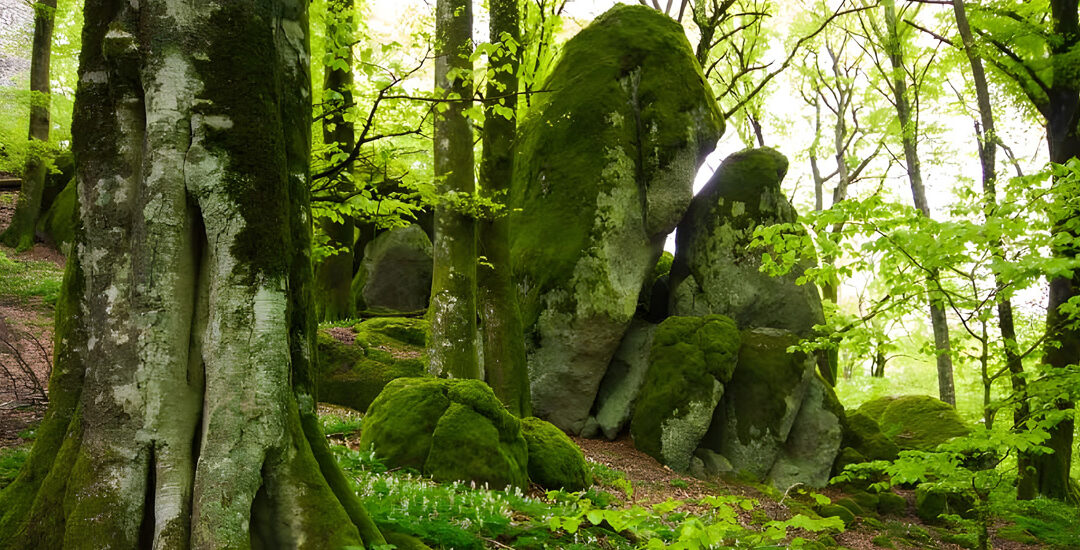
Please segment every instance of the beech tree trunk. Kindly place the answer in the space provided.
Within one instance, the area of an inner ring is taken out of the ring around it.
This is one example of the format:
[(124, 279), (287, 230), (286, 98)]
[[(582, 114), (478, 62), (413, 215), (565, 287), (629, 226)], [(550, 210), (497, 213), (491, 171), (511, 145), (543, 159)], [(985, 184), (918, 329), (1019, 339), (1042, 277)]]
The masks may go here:
[[(917, 136), (908, 95), (902, 50), (898, 35), (896, 10), (894, 0), (884, 0), (883, 4), (885, 12), (886, 32), (886, 43), (893, 74), (891, 83), (897, 113), (901, 126), (901, 134), (906, 166), (915, 206), (928, 219), (931, 214), (923, 184), (917, 148)], [(939, 288), (939, 276), (935, 269), (927, 275), (927, 294), (934, 338), (940, 400), (955, 406), (955, 394), (950, 340), (946, 314)]]
[[(327, 114), (323, 119), (323, 139), (326, 144), (337, 144), (328, 156), (340, 151), (348, 152), (352, 150), (355, 140), (353, 124), (344, 116), (353, 104), (352, 44), (354, 39), (354, 6), (352, 0), (329, 0), (327, 4), (325, 45), (328, 55), (345, 63), (345, 68), (325, 65), (323, 112)], [(319, 320), (334, 321), (351, 317), (354, 312), (351, 288), (353, 272), (354, 221), (346, 216), (340, 223), (324, 219), (319, 228), (328, 238), (328, 245), (337, 251), (324, 259), (316, 265), (316, 301)], [(354, 190), (354, 185), (348, 175), (351, 170), (347, 168), (330, 184), (335, 195), (344, 196)]]
[[(1075, 79), (1067, 77), (1053, 78), (1048, 94), (1048, 104), (1041, 110), (1046, 118), (1050, 162), (1063, 163), (1080, 156), (1080, 89)], [(1047, 328), (1050, 344), (1046, 346), (1043, 361), (1052, 369), (1062, 369), (1080, 362), (1080, 329), (1063, 327), (1066, 317), (1059, 308), (1080, 293), (1080, 271), (1068, 277), (1051, 278), (1047, 311)], [(1071, 499), (1069, 484), (1075, 421), (1070, 417), (1050, 429), (1050, 439), (1043, 444), (1054, 450), (1053, 454), (1035, 456), (1032, 460), (1035, 490), (1038, 494), (1057, 499)], [(1053, 23), (1053, 34), (1061, 39), (1051, 44), (1051, 57), (1056, 58), (1055, 67), (1061, 62), (1064, 73), (1073, 69), (1075, 62), (1067, 61), (1080, 42), (1080, 27), (1077, 0), (1050, 0)], [(1074, 197), (1067, 196), (1059, 198), (1059, 203), (1065, 207), (1052, 221), (1057, 233), (1067, 233), (1072, 241), (1078, 237), (1074, 228), (1080, 213), (1072, 204)], [(1053, 252), (1061, 257), (1075, 257), (1080, 251), (1072, 243), (1057, 247)], [(1074, 403), (1063, 400), (1053, 405), (1062, 410), (1073, 410)]]
[[(523, 328), (516, 290), (510, 276), (509, 213), (504, 211), (491, 218), (483, 220), (479, 223), (480, 249), (487, 262), (478, 266), (478, 296), (483, 323), (485, 380), (513, 414), (523, 417), (530, 415), (531, 407)], [(513, 171), (513, 146), (516, 129), (519, 53), (517, 49), (512, 53), (505, 45), (490, 59), (495, 73), (487, 85), (481, 168), (481, 186), (485, 196), (506, 205)], [(490, 41), (494, 44), (507, 44), (504, 34), (514, 43), (520, 43), (519, 10), (517, 0), (490, 0)]]
[(28, 137), (30, 144), (22, 178), (22, 183), (15, 210), (11, 223), (0, 237), (0, 242), (19, 251), (27, 250), (33, 246), (36, 225), (40, 215), (42, 199), (49, 162), (45, 154), (50, 132), (50, 81), (51, 45), (57, 0), (40, 0), (34, 3), (35, 23), (31, 57), (29, 130)]
[(464, 112), (472, 105), (471, 58), (472, 7), (470, 0), (438, 0), (436, 7), (436, 45), (435, 88), (447, 94), (448, 100), (436, 114), (434, 132), (434, 173), (444, 199), (436, 206), (433, 246), (433, 277), (429, 310), (431, 322), (430, 373), (454, 378), (481, 379), (481, 374), (476, 346), (477, 328), (477, 237), (475, 220), (459, 202), (469, 199), (475, 190), (472, 130)]
[(0, 494), (0, 548), (336, 548), (384, 543), (329, 453), (315, 415), (310, 212), (308, 200), (311, 108), (306, 0), (240, 0), (212, 7), (165, 0), (87, 0), (73, 130), (81, 221), (57, 311), (55, 366), (50, 384), (50, 405), (27, 463), (15, 481)]

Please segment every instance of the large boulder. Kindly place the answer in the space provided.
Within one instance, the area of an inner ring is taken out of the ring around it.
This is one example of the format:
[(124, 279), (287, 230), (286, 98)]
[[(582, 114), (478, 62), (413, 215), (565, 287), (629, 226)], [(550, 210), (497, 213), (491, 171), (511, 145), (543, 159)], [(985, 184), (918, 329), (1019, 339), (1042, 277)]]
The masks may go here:
[(623, 430), (630, 420), (638, 394), (645, 380), (645, 376), (649, 366), (649, 356), (657, 326), (635, 318), (627, 331), (608, 368), (600, 385), (594, 406), (595, 433), (582, 433), (587, 437), (594, 437), (601, 434), (608, 439), (614, 440)]
[(365, 246), (363, 259), (353, 282), (353, 291), (358, 310), (382, 312), (415, 312), (426, 308), (430, 293), (433, 269), (432, 258), (432, 244), (427, 234), (417, 224), (404, 227), (396, 228), (381, 234)]
[(830, 479), (833, 465), (840, 449), (843, 436), (844, 410), (832, 389), (819, 377), (814, 376), (780, 454), (770, 471), (768, 478), (775, 487), (785, 490), (798, 483), (817, 488), (825, 487)]
[(535, 417), (522, 418), (523, 434), (528, 445), (528, 471), (531, 481), (548, 489), (563, 489), (567, 491), (581, 491), (591, 486), (593, 481), (591, 472), (581, 449), (563, 432), (552, 424)]
[(956, 437), (967, 435), (971, 430), (952, 406), (933, 397), (922, 395), (912, 395), (897, 397), (885, 397), (869, 401), (860, 406), (859, 412), (877, 420), (881, 431), (888, 438), (901, 450), (910, 450), (933, 451), (938, 445)]
[(561, 59), (543, 86), (546, 92), (533, 96), (534, 106), (520, 127), (510, 204), (512, 269), (519, 286), (523, 318), (528, 334), (528, 360), (534, 413), (576, 434), (584, 427), (602, 377), (636, 310), (639, 292), (659, 258), (665, 236), (679, 223), (692, 197), (692, 185), (697, 168), (723, 131), (722, 118), (680, 25), (663, 14), (643, 6), (616, 5), (565, 44)]
[(523, 435), (520, 421), (508, 412), (488, 386), (479, 380), (453, 380), (429, 378), (400, 378), (389, 382), (369, 408), (364, 423), (360, 444), (361, 449), (373, 449), (376, 456), (390, 467), (411, 467), (439, 481), (469, 481), (499, 489), (509, 486), (528, 487), (528, 445)]
[(758, 328), (743, 331), (736, 368), (715, 411), (709, 430), (700, 445), (721, 455), (730, 462), (734, 471), (762, 480), (767, 477), (783, 450), (812, 381), (816, 379), (814, 358), (801, 352), (789, 353), (788, 349), (800, 340), (794, 333), (778, 329)]
[(724, 392), (724, 385), (732, 378), (740, 348), (740, 334), (731, 318), (717, 315), (703, 317), (669, 317), (658, 326), (651, 350), (646, 379), (637, 400), (630, 430), (636, 447), (677, 471), (684, 472), (689, 470), (694, 451), (709, 428), (714, 412)]
[(723, 314), (732, 317), (741, 328), (768, 327), (787, 330), (803, 337), (811, 336), (814, 325), (824, 323), (821, 301), (813, 284), (797, 285), (796, 281), (810, 265), (800, 264), (783, 277), (773, 277), (760, 271), (762, 251), (748, 248), (757, 225), (796, 224), (796, 212), (782, 192), (780, 184), (788, 169), (788, 161), (781, 153), (769, 148), (743, 150), (728, 157), (694, 199), (678, 228), (676, 254), (670, 275), (671, 313), (677, 315)]

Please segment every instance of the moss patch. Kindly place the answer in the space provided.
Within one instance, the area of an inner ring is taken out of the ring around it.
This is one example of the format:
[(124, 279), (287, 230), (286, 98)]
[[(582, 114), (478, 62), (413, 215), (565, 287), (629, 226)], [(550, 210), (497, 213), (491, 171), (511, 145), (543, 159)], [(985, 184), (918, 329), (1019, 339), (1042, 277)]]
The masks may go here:
[(915, 450), (930, 451), (935, 449), (938, 445), (955, 437), (967, 435), (970, 430), (953, 407), (939, 400), (929, 396), (903, 396), (892, 398), (884, 398), (866, 403), (858, 411), (870, 416), (877, 415), (881, 431), (888, 438), (901, 450)]
[(413, 468), (440, 481), (469, 481), (488, 484), (491, 488), (502, 488), (509, 485), (523, 487), (527, 485), (528, 446), (522, 434), (520, 421), (504, 409), (490, 388), (480, 381), (425, 378), (400, 378), (389, 382), (369, 408), (360, 443), (361, 449), (373, 448), (377, 456), (388, 466)]
[(863, 413), (861, 409), (847, 415), (843, 444), (856, 450), (867, 460), (894, 460), (897, 456), (899, 449), (896, 444), (883, 434), (877, 421), (868, 415)]
[(548, 489), (563, 489), (567, 491), (581, 491), (592, 485), (592, 475), (581, 450), (566, 434), (550, 423), (534, 417), (522, 418), (522, 429), (529, 450), (528, 468), (529, 476), (532, 481)]
[(369, 319), (357, 324), (354, 328), (357, 332), (357, 337), (375, 345), (386, 344), (388, 339), (414, 346), (421, 347), (425, 346), (430, 334), (430, 324), (427, 320), (399, 317), (381, 317)]
[(79, 206), (75, 180), (71, 179), (69, 183), (58, 193), (48, 209), (38, 222), (38, 232), (45, 234), (49, 240), (62, 250), (67, 250), (74, 241), (76, 225), (79, 221)]
[[(716, 404), (715, 385), (729, 382), (735, 369), (741, 338), (733, 320), (720, 314), (703, 317), (669, 317), (657, 327), (650, 352), (649, 368), (636, 403), (631, 428), (636, 447), (663, 462), (670, 463), (673, 458), (679, 463), (671, 467), (684, 470), (689, 467), (690, 457), (707, 428)], [(672, 428), (671, 419), (684, 418), (701, 403), (708, 403), (700, 433), (696, 434), (697, 440), (684, 445), (681, 453), (686, 455), (678, 458), (672, 456), (673, 449), (665, 449), (665, 430)]]
[[(426, 371), (421, 359), (397, 359), (390, 352), (370, 346), (366, 341), (358, 339), (354, 344), (345, 344), (320, 331), (318, 338), (318, 399), (323, 402), (340, 405), (364, 412), (386, 384), (397, 378), (423, 376)], [(419, 348), (411, 349), (399, 341), (397, 351), (403, 349), (416, 355), (420, 354)]]

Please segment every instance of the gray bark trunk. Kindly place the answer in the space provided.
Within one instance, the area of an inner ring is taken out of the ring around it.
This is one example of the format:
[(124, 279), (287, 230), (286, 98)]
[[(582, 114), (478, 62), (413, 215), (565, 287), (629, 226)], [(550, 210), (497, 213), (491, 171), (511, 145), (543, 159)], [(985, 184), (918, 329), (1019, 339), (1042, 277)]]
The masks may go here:
[[(886, 42), (891, 65), (893, 70), (892, 85), (897, 113), (901, 126), (903, 148), (909, 181), (915, 205), (922, 215), (929, 218), (931, 214), (923, 183), (917, 148), (917, 137), (908, 96), (903, 57), (897, 29), (897, 19), (894, 0), (883, 1), (887, 31)], [(934, 337), (936, 362), (938, 374), (939, 396), (941, 400), (955, 406), (955, 393), (953, 379), (953, 369), (948, 325), (939, 285), (939, 273), (932, 269), (927, 278), (927, 291), (931, 321)]]
[(471, 105), (473, 90), (471, 75), (449, 78), (452, 70), (472, 71), (471, 53), (472, 9), (468, 0), (438, 0), (436, 10), (436, 52), (435, 87), (450, 95), (445, 110), (435, 115), (434, 164), (435, 176), (445, 197), (435, 209), (435, 235), (433, 241), (433, 277), (429, 310), (432, 328), (429, 371), (438, 376), (474, 379), (481, 378), (476, 342), (477, 316), (476, 279), (477, 240), (475, 220), (451, 200), (455, 196), (459, 199), (467, 199), (475, 190), (473, 170), (473, 144), (471, 127), (463, 112)]
[(311, 313), (310, 216), (307, 196), (311, 114), (306, 4), (303, 0), (246, 0), (215, 9), (197, 9), (171, 0), (139, 2), (87, 1), (73, 135), (82, 226), (77, 237), (57, 318), (57, 349), (50, 407), (26, 467), (0, 497), (0, 546), (7, 548), (326, 548), (384, 542), (331, 459), (315, 418), (312, 376), (315, 325)]

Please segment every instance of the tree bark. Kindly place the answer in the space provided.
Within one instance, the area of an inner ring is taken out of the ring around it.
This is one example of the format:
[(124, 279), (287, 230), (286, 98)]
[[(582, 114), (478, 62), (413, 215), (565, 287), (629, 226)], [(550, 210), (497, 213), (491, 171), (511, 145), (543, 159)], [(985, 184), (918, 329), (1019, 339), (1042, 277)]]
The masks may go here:
[(434, 172), (443, 198), (435, 210), (435, 233), (433, 245), (433, 277), (429, 313), (432, 328), (429, 371), (436, 376), (475, 379), (481, 378), (476, 342), (477, 316), (476, 280), (477, 241), (475, 220), (459, 202), (470, 199), (475, 189), (473, 170), (473, 144), (471, 126), (464, 113), (470, 107), (473, 90), (471, 53), (472, 8), (469, 0), (438, 0), (436, 8), (436, 52), (435, 87), (449, 95), (443, 111), (436, 114), (434, 144)]
[(40, 215), (42, 198), (49, 165), (46, 151), (50, 132), (50, 80), (51, 46), (57, 0), (40, 0), (34, 3), (35, 23), (31, 57), (29, 129), (28, 136), (30, 144), (22, 178), (22, 183), (15, 211), (10, 225), (0, 236), (0, 242), (19, 251), (30, 249), (33, 245), (36, 225)]
[[(968, 59), (975, 88), (980, 120), (977, 130), (978, 150), (981, 168), (984, 202), (984, 217), (988, 222), (995, 216), (998, 208), (996, 192), (996, 150), (998, 143), (987, 78), (982, 60), (975, 50), (975, 43), (963, 0), (953, 0), (954, 13), (964, 52)], [(1022, 375), (1023, 371), (1022, 359), (1018, 350), (1011, 300), (1007, 298), (997, 303), (998, 325), (1002, 340), (1004, 354), (1014, 395), (1023, 395), (1026, 389), (1026, 383)], [(1025, 453), (1018, 457), (1020, 477), (1018, 488), (1018, 499), (1029, 499), (1034, 497), (1033, 477), (1027, 472), (1031, 457)], [(1014, 429), (1019, 429), (1030, 416), (1030, 407), (1026, 398), (1018, 399), (1013, 415)], [(1003, 244), (1000, 239), (993, 244), (995, 257), (1004, 261)], [(998, 274), (994, 274), (997, 288), (1005, 288), (1005, 283)], [(992, 418), (987, 416), (988, 428)]]
[[(1062, 164), (1080, 155), (1080, 91), (1074, 78), (1053, 78), (1048, 94), (1048, 103), (1042, 111), (1046, 117), (1050, 162)], [(1061, 369), (1080, 362), (1080, 329), (1062, 327), (1066, 317), (1060, 310), (1061, 306), (1080, 293), (1080, 271), (1070, 277), (1062, 276), (1051, 279), (1047, 311), (1047, 330), (1050, 336), (1042, 361), (1052, 369)], [(1044, 496), (1060, 499), (1070, 499), (1069, 485), (1074, 429), (1074, 422), (1071, 417), (1050, 428), (1050, 439), (1043, 444), (1054, 450), (1053, 454), (1033, 456), (1035, 492)], [(1051, 43), (1051, 58), (1057, 60), (1053, 65), (1073, 62), (1065, 61), (1080, 42), (1080, 29), (1077, 0), (1050, 0), (1053, 25), (1053, 34), (1061, 39)], [(1056, 233), (1066, 233), (1072, 241), (1077, 238), (1075, 230), (1069, 228), (1080, 216), (1075, 206), (1070, 206), (1072, 197), (1062, 197), (1058, 202), (1066, 208), (1052, 219)], [(1063, 257), (1074, 257), (1080, 252), (1072, 243), (1055, 248), (1054, 254)], [(1074, 403), (1063, 400), (1053, 405), (1062, 410), (1073, 410)]]
[[(485, 380), (513, 414), (523, 417), (529, 416), (531, 408), (523, 328), (516, 290), (510, 276), (509, 213), (504, 211), (479, 222), (480, 249), (487, 262), (478, 266), (478, 298), (483, 324)], [(517, 0), (492, 0), (490, 6), (490, 43), (505, 45), (489, 60), (494, 73), (487, 86), (481, 167), (481, 188), (487, 198), (506, 205), (513, 171), (513, 146), (516, 129), (519, 53), (508, 49), (504, 35), (515, 44), (520, 42), (519, 10)], [(500, 112), (498, 105), (509, 110)]]
[(213, 9), (163, 1), (87, 0), (72, 140), (82, 220), (58, 309), (50, 406), (26, 466), (0, 497), (0, 548), (334, 548), (385, 543), (330, 455), (315, 416), (310, 210), (308, 205), (311, 109), (306, 1), (300, 0), (242, 0)]
[[(353, 106), (352, 46), (354, 33), (354, 5), (352, 0), (330, 0), (327, 5), (325, 42), (328, 56), (344, 63), (344, 67), (325, 66), (323, 111), (329, 115), (323, 118), (323, 140), (326, 145), (336, 145), (327, 153), (330, 158), (334, 153), (351, 151), (355, 143), (354, 127), (344, 114)], [(337, 251), (318, 263), (316, 267), (316, 301), (319, 320), (333, 321), (349, 318), (354, 312), (351, 288), (353, 269), (354, 221), (347, 215), (341, 222), (322, 220), (319, 228), (328, 238), (327, 245)], [(345, 196), (355, 188), (348, 174), (339, 174), (331, 184), (334, 195)]]
[[(897, 114), (901, 125), (901, 136), (908, 176), (915, 206), (922, 215), (929, 218), (931, 214), (923, 184), (917, 148), (917, 136), (908, 95), (903, 56), (897, 28), (897, 18), (894, 0), (884, 0), (882, 4), (885, 11), (886, 33), (886, 46), (892, 69), (892, 86)], [(949, 332), (946, 315), (939, 289), (939, 273), (932, 269), (927, 276), (927, 291), (931, 322), (933, 328), (940, 400), (955, 406), (955, 394)]]

